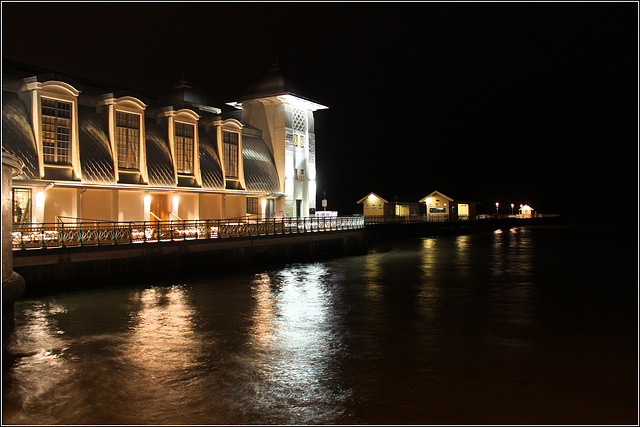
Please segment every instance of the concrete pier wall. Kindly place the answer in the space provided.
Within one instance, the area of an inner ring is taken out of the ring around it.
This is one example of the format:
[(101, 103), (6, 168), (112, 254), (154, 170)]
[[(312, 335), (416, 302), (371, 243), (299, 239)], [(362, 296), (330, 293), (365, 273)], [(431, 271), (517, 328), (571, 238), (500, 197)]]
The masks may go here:
[(365, 230), (357, 230), (324, 232), (251, 238), (239, 238), (215, 240), (195, 240), (115, 246), (64, 248), (33, 251), (16, 251), (14, 255), (14, 269), (24, 277), (27, 284), (25, 295), (37, 295), (130, 281), (151, 280), (172, 277), (180, 278), (189, 274), (216, 273), (233, 269), (239, 270), (262, 263), (283, 263), (346, 255), (367, 253)]

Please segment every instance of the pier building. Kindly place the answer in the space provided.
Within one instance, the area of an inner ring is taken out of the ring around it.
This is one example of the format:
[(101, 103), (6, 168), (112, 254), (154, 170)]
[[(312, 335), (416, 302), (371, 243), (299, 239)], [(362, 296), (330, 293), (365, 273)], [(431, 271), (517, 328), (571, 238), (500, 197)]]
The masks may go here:
[(363, 210), (363, 215), (368, 216), (401, 216), (422, 215), (424, 212), (423, 206), (419, 203), (409, 202), (400, 202), (396, 200), (390, 202), (373, 192), (365, 196), (356, 203), (362, 204)]
[(184, 79), (167, 95), (142, 95), (136, 91), (78, 77), (54, 74), (45, 69), (5, 62), (3, 76), (3, 150), (16, 156), (25, 164), (21, 174), (12, 181), (13, 221), (17, 223), (75, 223), (85, 221), (157, 221), (232, 218), (303, 217), (314, 213), (316, 200), (316, 178), (314, 112), (327, 107), (300, 95), (277, 66), (248, 86), (247, 93), (223, 108), (212, 106), (206, 98), (192, 89)]
[(429, 217), (433, 217), (434, 220), (451, 221), (460, 221), (473, 220), (477, 219), (477, 202), (464, 200), (455, 200), (436, 190), (421, 199), (419, 203), (424, 203), (426, 208), (425, 211)]
[(391, 202), (372, 192), (357, 201), (358, 204), (362, 204), (363, 214), (367, 218), (378, 217), (411, 217), (422, 216), (427, 221), (441, 222), (473, 220), (477, 218), (477, 202), (471, 201), (455, 200), (436, 190), (421, 199), (417, 202), (401, 202), (396, 200)]

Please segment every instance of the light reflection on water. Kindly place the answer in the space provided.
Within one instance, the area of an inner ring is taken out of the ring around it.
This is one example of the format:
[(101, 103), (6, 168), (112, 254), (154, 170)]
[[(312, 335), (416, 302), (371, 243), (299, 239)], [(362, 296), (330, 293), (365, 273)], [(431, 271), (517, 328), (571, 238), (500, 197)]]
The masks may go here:
[[(545, 234), (525, 227), (472, 235), (444, 236), (400, 242), (364, 255), (314, 263), (295, 264), (274, 270), (203, 279), (186, 284), (140, 286), (133, 289), (101, 289), (19, 302), (16, 306), (17, 328), (9, 347), (16, 358), (3, 380), (3, 422), (7, 424), (290, 424), (595, 423), (625, 422), (638, 406), (627, 362), (633, 362), (633, 336), (627, 346), (617, 320), (606, 308), (582, 291), (587, 275), (568, 282), (576, 273), (561, 270), (581, 263), (582, 252), (558, 265), (555, 254), (568, 252)], [(581, 305), (587, 303), (600, 308), (597, 323)], [(572, 287), (571, 305), (556, 304), (568, 295), (567, 286)], [(622, 257), (607, 258), (608, 269)], [(576, 325), (583, 331), (579, 336), (569, 334)], [(616, 348), (613, 365), (607, 348)], [(572, 315), (571, 324), (557, 320)]]
[(272, 275), (263, 273), (256, 276), (252, 288), (252, 295), (256, 303), (252, 314), (247, 361), (252, 366), (248, 370), (259, 374), (246, 382), (251, 399), (247, 399), (243, 409), (248, 414), (261, 415), (266, 423), (309, 423), (330, 422), (342, 416), (345, 410), (342, 405), (351, 392), (340, 388), (335, 380), (331, 362), (337, 360), (336, 353), (343, 350), (340, 334), (340, 320), (333, 311), (333, 304), (338, 292), (334, 287), (333, 278), (327, 276), (328, 270), (326, 265), (318, 263), (295, 266), (283, 269)]

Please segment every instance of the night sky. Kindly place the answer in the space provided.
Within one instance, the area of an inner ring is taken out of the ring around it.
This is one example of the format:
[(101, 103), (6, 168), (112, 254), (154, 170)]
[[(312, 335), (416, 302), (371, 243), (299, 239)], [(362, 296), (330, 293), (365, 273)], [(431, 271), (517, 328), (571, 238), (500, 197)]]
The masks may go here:
[(271, 67), (277, 57), (282, 70), (304, 83), (304, 95), (330, 107), (316, 113), (318, 205), (326, 189), (329, 209), (345, 215), (361, 211), (356, 201), (372, 191), (391, 201), (417, 201), (436, 189), (455, 199), (480, 201), (479, 213), (495, 213), (495, 201), (504, 206), (528, 202), (540, 213), (594, 213), (603, 217), (630, 211), (638, 218), (638, 3), (613, 3), (188, 3), (6, 3), (2, 3), (3, 58), (157, 94), (169, 93), (182, 75), (217, 108), (240, 98), (252, 80)]

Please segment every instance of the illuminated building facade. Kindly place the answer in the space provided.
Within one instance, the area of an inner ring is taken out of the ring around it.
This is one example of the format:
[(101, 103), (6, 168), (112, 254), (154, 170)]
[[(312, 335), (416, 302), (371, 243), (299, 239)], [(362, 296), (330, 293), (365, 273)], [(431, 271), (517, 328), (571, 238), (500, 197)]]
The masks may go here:
[(6, 63), (3, 78), (3, 150), (12, 153), (24, 162), (23, 174), (13, 179), (13, 222), (133, 221), (214, 219), (253, 216), (308, 216), (315, 208), (315, 143), (313, 111), (325, 107), (290, 92), (267, 95), (252, 91), (253, 85), (241, 102), (233, 105), (243, 110), (226, 114), (219, 108), (213, 107), (183, 81), (166, 97), (146, 96), (106, 85), (48, 73), (44, 70)]
[(363, 215), (368, 216), (404, 216), (419, 215), (423, 213), (423, 207), (420, 203), (406, 202), (397, 202), (399, 201), (390, 202), (373, 192), (367, 195), (358, 201), (357, 204), (362, 204), (363, 210)]
[(284, 211), (286, 216), (313, 216), (316, 209), (315, 123), (314, 112), (327, 107), (300, 95), (299, 86), (276, 65), (264, 75), (249, 86), (247, 93), (240, 101), (228, 103), (241, 111), (240, 116), (242, 121), (262, 130), (263, 138), (274, 158), (278, 171), (284, 171), (279, 176), (284, 195), (284, 203), (279, 205), (276, 209)]
[(427, 215), (435, 220), (452, 221), (458, 221), (473, 220), (477, 219), (477, 202), (473, 201), (469, 201), (455, 200), (438, 191), (434, 191), (421, 199), (420, 203), (425, 203)]
[(417, 202), (391, 202), (372, 192), (357, 201), (358, 204), (362, 204), (364, 217), (379, 216), (405, 216), (426, 215), (428, 220), (439, 221), (458, 221), (473, 220), (477, 218), (476, 202), (455, 200), (443, 194), (438, 191), (434, 191)]

